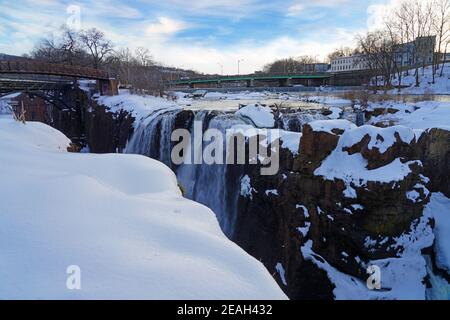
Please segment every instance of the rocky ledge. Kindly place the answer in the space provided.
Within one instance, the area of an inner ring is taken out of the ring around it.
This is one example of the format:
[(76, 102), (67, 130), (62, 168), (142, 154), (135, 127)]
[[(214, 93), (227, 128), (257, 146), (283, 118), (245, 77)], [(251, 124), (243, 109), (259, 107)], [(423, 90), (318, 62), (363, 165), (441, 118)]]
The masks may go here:
[[(357, 127), (345, 120), (317, 121), (304, 125), (298, 155), (282, 150), (281, 170), (277, 176), (261, 176), (257, 168), (250, 168), (241, 181), (241, 191), (233, 240), (256, 258), (264, 263), (291, 299), (318, 299), (349, 298), (363, 299), (408, 298), (425, 298), (426, 263), (422, 253), (427, 252), (432, 255), (433, 239), (433, 218), (423, 213), (430, 199), (430, 191), (448, 193), (449, 155), (449, 132), (441, 129), (429, 130), (419, 135), (409, 128), (401, 127), (378, 128), (371, 126)], [(368, 267), (378, 265), (384, 276), (382, 290), (372, 291), (367, 289)]]

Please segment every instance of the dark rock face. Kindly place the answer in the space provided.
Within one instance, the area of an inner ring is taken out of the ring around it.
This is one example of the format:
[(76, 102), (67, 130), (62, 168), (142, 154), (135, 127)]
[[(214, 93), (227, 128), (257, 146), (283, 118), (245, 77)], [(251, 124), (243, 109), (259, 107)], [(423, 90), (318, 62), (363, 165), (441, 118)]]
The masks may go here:
[(439, 129), (432, 129), (421, 135), (415, 150), (418, 158), (422, 161), (424, 168), (424, 175), (431, 179), (429, 189), (433, 192), (441, 192), (450, 198), (450, 131)]
[[(305, 124), (300, 146), (300, 154), (292, 162), (283, 158), (291, 155), (282, 151), (281, 160), (282, 168), (277, 176), (261, 176), (257, 168), (247, 168), (253, 190), (251, 197), (242, 195), (239, 199), (236, 228), (233, 240), (253, 256), (262, 262), (275, 277), (288, 296), (293, 299), (333, 299), (333, 286), (325, 272), (303, 258), (300, 249), (308, 240), (314, 241), (312, 250), (338, 270), (365, 281), (367, 277), (366, 271), (361, 262), (397, 256), (395, 250), (387, 250), (392, 243), (392, 238), (408, 231), (412, 222), (422, 216), (424, 206), (429, 200), (429, 195), (419, 189), (420, 197), (415, 203), (406, 197), (406, 193), (422, 183), (424, 170), (414, 152), (416, 145), (403, 143), (396, 135), (396, 143), (384, 153), (380, 153), (378, 149), (369, 150), (367, 137), (348, 149), (349, 154), (359, 153), (368, 160), (368, 170), (388, 165), (394, 159), (401, 158), (403, 163), (410, 161), (410, 174), (402, 181), (387, 183), (368, 181), (364, 186), (350, 185), (339, 179), (332, 181), (313, 175), (315, 171), (337, 146), (342, 131), (334, 130), (330, 133), (324, 132), (315, 132)], [(287, 286), (284, 285), (277, 273), (276, 266), (280, 262), (285, 268)], [(379, 237), (386, 238), (385, 242), (374, 247), (368, 247), (366, 239), (379, 239)], [(354, 191), (354, 196), (349, 196), (343, 192), (350, 186)], [(278, 195), (271, 193), (266, 190), (278, 190)], [(434, 135), (441, 136), (436, 131)]]
[(62, 132), (76, 145), (78, 150), (88, 145), (90, 152), (95, 153), (109, 153), (122, 152), (133, 132), (134, 117), (126, 111), (110, 112), (107, 107), (99, 105), (93, 100), (89, 98), (86, 92), (77, 88), (73, 88), (62, 93), (60, 99), (52, 109), (51, 117), (48, 124)]
[(93, 106), (90, 111), (86, 113), (85, 127), (87, 142), (90, 152), (97, 153), (121, 153), (126, 146), (127, 142), (133, 131), (133, 124), (135, 120), (127, 111), (122, 110), (115, 113), (110, 112), (103, 106), (99, 106), (93, 101)]
[(293, 170), (299, 172), (312, 174), (320, 165), (323, 160), (336, 148), (339, 138), (338, 134), (343, 132), (336, 132), (336, 134), (332, 134), (325, 132), (314, 132), (312, 128), (307, 124), (303, 126), (303, 135), (300, 144), (300, 155), (294, 162), (294, 166)]

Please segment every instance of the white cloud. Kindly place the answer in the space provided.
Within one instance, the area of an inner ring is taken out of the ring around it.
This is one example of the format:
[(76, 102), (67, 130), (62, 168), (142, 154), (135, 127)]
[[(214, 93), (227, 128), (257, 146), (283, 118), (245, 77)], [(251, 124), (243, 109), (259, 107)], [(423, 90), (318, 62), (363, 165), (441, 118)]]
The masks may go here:
[(353, 0), (316, 0), (307, 2), (303, 1), (299, 2), (299, 1), (294, 2), (288, 7), (286, 15), (290, 17), (297, 16), (304, 14), (306, 10), (311, 9), (317, 8), (321, 9), (326, 8), (335, 8), (342, 5), (345, 5), (351, 2)]
[(372, 31), (382, 28), (385, 24), (386, 15), (389, 13), (394, 11), (401, 4), (402, 0), (386, 0), (378, 3), (372, 4), (368, 6), (367, 11), (368, 18), (367, 21), (367, 30)]
[(301, 13), (305, 10), (305, 6), (306, 5), (298, 3), (300, 4), (295, 4), (289, 7), (287, 11), (287, 16), (296, 16)]
[(170, 10), (180, 10), (191, 15), (203, 16), (220, 17), (224, 16), (237, 20), (247, 16), (256, 15), (262, 10), (270, 8), (274, 10), (279, 10), (280, 6), (274, 1), (248, 0), (192, 0), (188, 1), (184, 0), (143, 0), (144, 2), (153, 4), (157, 3)]
[(187, 24), (185, 22), (176, 20), (166, 17), (159, 17), (156, 23), (153, 23), (149, 25), (146, 29), (146, 33), (149, 35), (153, 35), (157, 36), (164, 35), (172, 35), (187, 28)]
[(311, 34), (309, 38), (301, 40), (291, 37), (284, 36), (263, 42), (257, 42), (250, 39), (230, 45), (210, 45), (203, 43), (169, 40), (165, 38), (150, 38), (151, 36), (141, 36), (137, 34), (130, 36), (126, 36), (118, 34), (106, 34), (116, 42), (133, 49), (140, 46), (146, 46), (151, 41), (150, 47), (153, 57), (167, 65), (193, 69), (206, 73), (220, 73), (219, 63), (224, 65), (224, 73), (229, 74), (237, 74), (237, 60), (245, 59), (241, 64), (241, 73), (250, 73), (261, 69), (266, 64), (276, 59), (293, 56), (310, 55), (315, 56), (319, 59), (324, 59), (328, 53), (337, 47), (353, 44), (356, 32), (337, 28)]

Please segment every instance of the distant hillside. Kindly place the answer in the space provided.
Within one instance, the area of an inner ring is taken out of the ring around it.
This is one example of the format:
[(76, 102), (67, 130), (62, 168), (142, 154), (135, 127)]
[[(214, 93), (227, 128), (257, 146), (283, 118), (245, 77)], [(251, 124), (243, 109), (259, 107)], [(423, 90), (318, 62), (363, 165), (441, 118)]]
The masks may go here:
[(10, 55), (2, 53), (0, 53), (0, 61), (7, 61), (22, 60), (26, 59), (26, 58), (18, 56)]

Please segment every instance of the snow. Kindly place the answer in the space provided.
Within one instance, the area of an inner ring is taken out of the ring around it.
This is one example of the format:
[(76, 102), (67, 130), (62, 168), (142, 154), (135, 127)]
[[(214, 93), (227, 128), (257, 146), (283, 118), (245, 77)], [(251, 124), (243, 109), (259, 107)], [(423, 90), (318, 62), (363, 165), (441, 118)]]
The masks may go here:
[(143, 120), (159, 111), (158, 113), (176, 110), (181, 110), (181, 106), (171, 101), (159, 97), (134, 95), (126, 93), (114, 96), (100, 96), (97, 101), (98, 105), (103, 105), (109, 108), (111, 112), (115, 112), (123, 110), (130, 112), (137, 120), (135, 123), (139, 123), (139, 120)]
[(17, 97), (22, 93), (20, 92), (15, 92), (17, 93), (13, 93), (0, 97), (0, 117), (9, 117), (11, 114), (12, 116), (12, 108), (9, 102), (13, 99)]
[(277, 263), (276, 265), (276, 269), (281, 279), (283, 284), (286, 286), (287, 286), (287, 282), (285, 276), (285, 270), (282, 264), (281, 263)]
[[(446, 63), (444, 66), (444, 70), (443, 77), (439, 77), (441, 69), (439, 65), (439, 69), (435, 78), (435, 83), (433, 83), (432, 66), (430, 66), (423, 68), (419, 68), (419, 73), (420, 87), (415, 87), (416, 83), (415, 70), (411, 70), (408, 75), (402, 77), (402, 86), (409, 86), (401, 90), (401, 94), (450, 94), (450, 64)], [(392, 85), (398, 85), (398, 80), (396, 76)], [(390, 93), (396, 93), (399, 91), (397, 89), (393, 89)]]
[(256, 127), (261, 128), (273, 128), (275, 125), (275, 121), (274, 116), (272, 111), (270, 107), (263, 106), (256, 104), (250, 105), (243, 107), (235, 113), (235, 115), (251, 121)]
[(332, 105), (347, 105), (351, 104), (351, 100), (345, 99), (330, 95), (321, 95), (319, 96), (308, 96), (303, 98), (303, 100), (312, 101), (316, 102), (316, 103)]
[(431, 197), (430, 203), (426, 206), (424, 214), (435, 218), (435, 226), (434, 232), (436, 237), (435, 251), (436, 249), (436, 261), (439, 268), (445, 270), (450, 274), (450, 243), (449, 239), (450, 235), (450, 199), (441, 193), (433, 193)]
[(243, 92), (231, 93), (233, 92), (228, 93), (214, 92), (208, 92), (205, 96), (206, 99), (211, 99), (232, 100), (257, 100), (262, 99), (262, 100), (266, 99), (270, 96), (270, 92), (259, 92), (245, 91), (241, 91)]
[(355, 199), (357, 198), (357, 194), (355, 189), (348, 185), (347, 185), (345, 190), (343, 192), (344, 196), (349, 199)]
[(281, 130), (280, 129), (281, 143), (282, 141), (281, 146), (290, 150), (291, 153), (296, 157), (299, 153), (300, 146), (300, 142), (302, 135), (301, 133), (292, 132)]
[[(174, 174), (163, 164), (142, 156), (128, 155), (69, 154), (66, 150), (69, 141), (63, 134), (41, 123), (21, 123), (7, 119), (0, 119), (0, 228), (0, 299), (286, 299), (285, 295), (261, 263), (248, 255), (224, 236), (214, 215), (209, 209), (182, 197)], [(81, 290), (66, 289), (67, 269), (71, 264), (81, 268)]]
[(305, 227), (298, 227), (297, 230), (304, 236), (302, 237), (306, 237), (309, 231), (311, 226), (311, 222), (305, 222)]
[(424, 300), (426, 297), (426, 287), (423, 281), (427, 274), (426, 262), (421, 253), (422, 249), (432, 246), (434, 240), (434, 236), (431, 228), (428, 222), (428, 217), (424, 217), (418, 221), (413, 223), (410, 231), (395, 239), (396, 243), (392, 246), (400, 250), (396, 257), (371, 261), (362, 265), (368, 267), (373, 266), (378, 267), (381, 273), (381, 286), (382, 290), (369, 290), (365, 281), (343, 273), (339, 271), (331, 265), (322, 257), (315, 253), (312, 248), (314, 243), (310, 240), (301, 247), (301, 252), (304, 258), (311, 261), (317, 266), (326, 272), (329, 279), (335, 286), (333, 293), (337, 300)]
[(339, 119), (341, 116), (343, 112), (344, 111), (340, 108), (336, 107), (330, 107), (329, 109), (332, 113), (332, 114), (328, 116), (331, 119)]
[(304, 213), (305, 218), (309, 218), (310, 216), (308, 209), (307, 210), (306, 206), (298, 204), (296, 205), (296, 209), (302, 209)]
[(272, 190), (266, 190), (265, 192), (266, 196), (270, 196), (271, 195), (275, 196), (279, 196), (278, 190), (274, 189), (270, 189)]
[[(411, 161), (403, 163), (398, 158), (386, 166), (371, 170), (366, 169), (367, 161), (359, 154), (350, 155), (346, 152), (334, 151), (313, 174), (324, 177), (327, 180), (341, 179), (346, 183), (347, 187), (352, 183), (359, 187), (366, 185), (368, 181), (373, 181), (385, 183), (388, 183), (396, 181), (401, 181), (411, 173), (410, 165), (415, 164), (420, 164), (420, 161)], [(343, 164), (339, 166), (334, 165), (337, 163)]]
[(359, 204), (354, 204), (350, 206), (355, 210), (364, 210), (364, 206), (363, 206)]
[(450, 130), (450, 102), (425, 101), (412, 104), (413, 103), (399, 103), (379, 104), (375, 104), (371, 106), (371, 109), (376, 108), (391, 108), (399, 110), (399, 112), (392, 114), (387, 114), (372, 118), (369, 122), (371, 125), (379, 122), (384, 122), (391, 121), (398, 125), (405, 126), (417, 130), (425, 130), (433, 128), (440, 128), (446, 130)]
[(347, 120), (318, 120), (316, 121), (310, 122), (308, 125), (314, 130), (312, 131), (320, 132), (324, 132), (332, 134), (335, 134), (331, 131), (334, 129), (343, 130), (343, 131), (350, 130), (356, 128), (356, 125)]
[(414, 203), (418, 202), (418, 200), (419, 200), (421, 196), (420, 195), (417, 191), (413, 190), (412, 191), (408, 191), (406, 194), (407, 199), (408, 199)]
[(232, 126), (229, 130), (233, 135), (230, 134), (230, 138), (234, 136), (239, 134), (247, 138), (251, 138), (259, 135), (262, 137), (267, 137), (260, 141), (260, 144), (265, 147), (267, 147), (274, 142), (279, 138), (281, 142), (281, 147), (287, 149), (295, 156), (299, 155), (300, 142), (302, 135), (301, 133), (292, 132), (278, 129), (261, 129), (248, 125), (244, 125), (238, 124)]
[(369, 149), (378, 148), (381, 152), (385, 152), (389, 147), (393, 145), (395, 135), (398, 134), (403, 142), (410, 143), (415, 137), (413, 130), (404, 127), (378, 128), (371, 126), (365, 126), (345, 131), (341, 137), (335, 150), (322, 163), (320, 167), (316, 169), (315, 175), (323, 177), (328, 180), (340, 179), (346, 182), (347, 188), (343, 193), (347, 197), (354, 198), (354, 194), (349, 187), (351, 183), (359, 187), (365, 185), (369, 181), (374, 181), (387, 183), (395, 181), (401, 181), (411, 172), (410, 165), (415, 164), (421, 165), (420, 161), (411, 161), (403, 163), (398, 158), (389, 164), (379, 168), (371, 170), (367, 170), (367, 161), (361, 154), (357, 153), (350, 155), (344, 149), (352, 146), (361, 141), (364, 136), (369, 135), (371, 139), (369, 143)]
[(0, 99), (0, 116), (5, 115), (10, 115), (12, 114), (12, 110), (10, 106), (7, 102)]
[(343, 211), (348, 214), (350, 215), (354, 215), (353, 214), (352, 210), (348, 209), (349, 208), (344, 208)]
[(353, 128), (350, 134), (344, 134), (341, 138), (340, 145), (343, 149), (347, 147), (349, 148), (362, 141), (365, 136), (370, 136), (370, 141), (368, 145), (368, 150), (378, 149), (380, 153), (385, 153), (389, 148), (393, 146), (396, 141), (396, 134), (400, 137), (401, 141), (410, 144), (414, 140), (415, 136), (414, 131), (407, 127), (397, 126), (385, 128), (380, 128), (366, 125), (358, 128)]
[(246, 175), (241, 178), (241, 182), (240, 195), (251, 200), (253, 200), (253, 193), (257, 192), (256, 191), (252, 186), (251, 188), (251, 180), (249, 176), (247, 175)]

